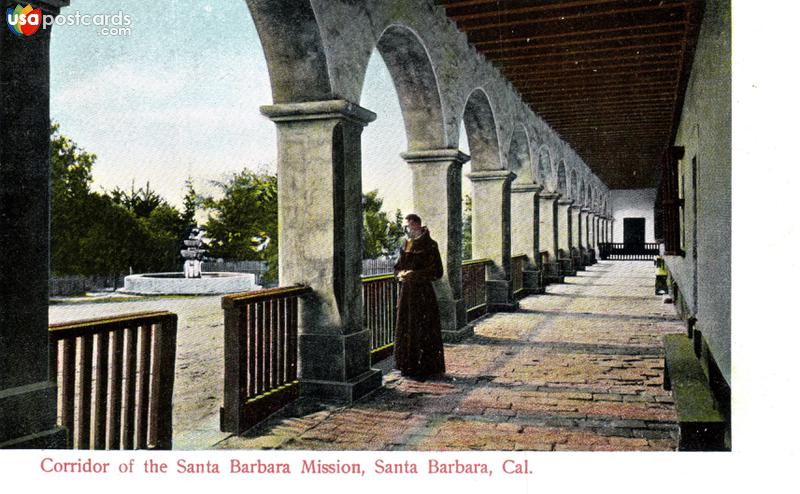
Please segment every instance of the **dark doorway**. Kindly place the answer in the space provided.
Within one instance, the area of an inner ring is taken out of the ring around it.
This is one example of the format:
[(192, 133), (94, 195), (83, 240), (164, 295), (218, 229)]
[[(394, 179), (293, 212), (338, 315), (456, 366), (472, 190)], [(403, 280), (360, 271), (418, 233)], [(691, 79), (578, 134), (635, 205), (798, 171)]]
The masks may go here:
[(623, 233), (624, 243), (626, 247), (631, 246), (643, 246), (645, 242), (645, 218), (624, 218), (623, 227)]

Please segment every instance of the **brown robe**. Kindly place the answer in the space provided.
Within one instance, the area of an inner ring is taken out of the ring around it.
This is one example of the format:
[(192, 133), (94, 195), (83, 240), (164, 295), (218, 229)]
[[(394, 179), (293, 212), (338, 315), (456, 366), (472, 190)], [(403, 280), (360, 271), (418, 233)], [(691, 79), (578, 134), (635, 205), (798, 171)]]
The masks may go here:
[(404, 270), (412, 270), (401, 284), (397, 316), (395, 338), (395, 356), (396, 366), (403, 375), (421, 379), (443, 373), (445, 369), (444, 355), (438, 306), (432, 282), (441, 278), (443, 274), (442, 263), (437, 243), (431, 239), (427, 227), (418, 238), (405, 241), (398, 261), (395, 267), (395, 274)]

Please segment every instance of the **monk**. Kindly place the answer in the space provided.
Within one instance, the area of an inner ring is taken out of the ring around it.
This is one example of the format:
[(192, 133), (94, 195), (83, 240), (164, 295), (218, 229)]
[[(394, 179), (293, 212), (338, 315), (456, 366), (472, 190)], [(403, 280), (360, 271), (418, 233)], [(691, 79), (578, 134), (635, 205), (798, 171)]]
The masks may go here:
[(429, 230), (422, 225), (422, 219), (417, 214), (410, 214), (405, 217), (404, 226), (407, 236), (402, 248), (399, 259), (394, 269), (396, 276), (401, 283), (396, 322), (395, 362), (402, 375), (417, 380), (423, 380), (444, 373), (445, 369), (444, 355), (438, 306), (432, 282), (441, 278), (443, 274), (442, 263), (437, 243), (431, 239)]

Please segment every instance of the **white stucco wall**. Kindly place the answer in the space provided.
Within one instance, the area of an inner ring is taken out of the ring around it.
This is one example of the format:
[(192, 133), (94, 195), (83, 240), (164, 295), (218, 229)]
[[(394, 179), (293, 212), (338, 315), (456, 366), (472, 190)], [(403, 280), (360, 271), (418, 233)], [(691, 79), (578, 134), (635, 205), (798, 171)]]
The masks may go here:
[[(697, 319), (697, 329), (701, 331), (725, 379), (730, 383), (731, 361), (730, 337), (731, 189), (731, 38), (729, 1), (706, 2), (706, 7), (675, 145), (684, 147), (685, 153), (681, 164), (685, 191), (685, 256), (668, 256), (666, 260), (669, 269), (685, 298), (689, 309)], [(693, 171), (692, 159), (696, 160), (696, 175)]]
[(624, 218), (645, 218), (645, 242), (655, 242), (654, 229), (654, 209), (656, 194), (656, 189), (633, 189), (627, 190), (615, 189), (610, 191), (610, 198), (614, 219), (614, 225), (613, 242), (618, 243), (622, 243), (624, 238)]

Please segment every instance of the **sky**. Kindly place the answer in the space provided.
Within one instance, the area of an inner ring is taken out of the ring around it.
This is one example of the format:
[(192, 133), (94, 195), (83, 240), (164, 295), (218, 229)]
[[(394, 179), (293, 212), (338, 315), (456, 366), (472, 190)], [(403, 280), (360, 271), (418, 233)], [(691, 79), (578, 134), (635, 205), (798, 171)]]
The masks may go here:
[[(133, 19), (129, 36), (102, 36), (95, 26), (55, 26), (51, 46), (51, 117), (61, 125), (61, 131), (98, 158), (93, 172), (95, 189), (129, 188), (134, 181), (139, 188), (149, 181), (152, 188), (174, 205), (180, 205), (186, 179), (192, 177), (199, 193), (213, 193), (212, 183), (246, 167), (275, 169), (277, 154), (275, 125), (259, 113), (259, 107), (272, 102), (267, 66), (253, 22), (243, 0), (152, 0), (129, 1), (74, 0), (61, 14), (127, 14)], [(362, 179), (364, 192), (378, 188), (386, 211), (413, 212), (410, 168), (398, 155), (406, 149), (406, 137), (397, 96), (390, 75), (377, 51), (370, 60), (360, 105), (378, 114), (378, 119), (367, 127), (362, 136)], [(462, 151), (469, 153), (462, 131)]]

